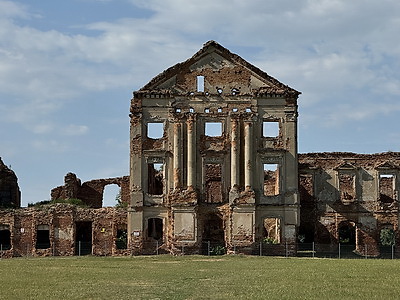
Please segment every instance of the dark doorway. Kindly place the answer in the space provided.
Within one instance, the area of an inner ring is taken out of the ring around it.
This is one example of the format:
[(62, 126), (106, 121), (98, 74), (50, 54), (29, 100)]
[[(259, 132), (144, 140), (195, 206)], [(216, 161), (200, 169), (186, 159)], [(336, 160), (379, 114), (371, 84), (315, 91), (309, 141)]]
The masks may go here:
[(0, 225), (0, 249), (4, 250), (8, 250), (11, 249), (11, 233), (8, 225)]
[(216, 214), (211, 214), (205, 221), (204, 225), (203, 234), (203, 241), (209, 241), (212, 243), (219, 243), (223, 245), (225, 244), (225, 238), (222, 217)]
[(344, 245), (356, 245), (356, 228), (354, 223), (350, 222), (344, 222), (346, 223), (341, 223), (339, 226), (339, 242)]
[(38, 225), (36, 235), (36, 249), (45, 249), (50, 248), (50, 244), (49, 227), (48, 225)]
[(159, 218), (149, 218), (148, 221), (148, 237), (157, 240), (159, 240), (163, 238), (163, 220)]
[(80, 222), (76, 222), (75, 225), (76, 229), (75, 246), (75, 254), (78, 255), (88, 255), (92, 253), (92, 222), (88, 221), (82, 221)]
[(215, 214), (211, 214), (205, 218), (204, 223), (202, 235), (202, 239), (203, 243), (202, 248), (202, 253), (206, 255), (212, 254), (213, 255), (218, 255), (225, 254), (225, 240), (224, 225), (222, 217), (220, 215), (213, 213)]

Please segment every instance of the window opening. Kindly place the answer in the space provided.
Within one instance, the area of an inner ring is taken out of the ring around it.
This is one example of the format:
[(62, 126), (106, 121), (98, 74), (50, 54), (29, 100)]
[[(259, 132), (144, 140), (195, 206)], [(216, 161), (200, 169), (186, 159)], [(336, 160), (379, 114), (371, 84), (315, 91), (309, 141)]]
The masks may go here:
[(116, 184), (109, 184), (104, 187), (103, 196), (103, 207), (112, 207), (117, 206), (121, 204), (121, 191), (120, 187)]
[(264, 121), (263, 124), (263, 137), (278, 137), (279, 133), (279, 122), (273, 121)]
[(280, 191), (279, 180), (279, 165), (277, 164), (263, 164), (263, 172), (264, 176), (263, 187), (264, 195), (267, 196), (274, 196), (279, 195)]
[(351, 174), (339, 174), (339, 182), (340, 198), (342, 202), (349, 202), (354, 201), (356, 197), (355, 184), (355, 176)]
[(11, 233), (9, 227), (9, 225), (0, 225), (0, 248), (3, 250), (7, 250), (11, 249)]
[(223, 89), (221, 88), (217, 88), (217, 92), (218, 94), (222, 94), (223, 93)]
[(159, 240), (163, 238), (163, 220), (159, 218), (149, 218), (148, 221), (148, 237), (157, 240)]
[(175, 112), (180, 113), (181, 112), (181, 108), (177, 108), (176, 107)]
[(280, 229), (280, 219), (278, 218), (265, 218), (263, 224), (263, 228), (264, 232), (263, 237), (264, 235), (264, 239), (263, 241), (268, 244), (279, 244), (280, 242), (280, 234), (281, 236)]
[(92, 222), (90, 221), (80, 221), (75, 223), (76, 232), (75, 237), (75, 254), (78, 255), (88, 255), (92, 253)]
[(116, 244), (116, 248), (119, 249), (127, 249), (127, 226), (125, 225), (120, 225), (117, 230), (117, 234), (115, 242)]
[(246, 107), (245, 112), (252, 112), (251, 108), (247, 108)]
[(231, 90), (232, 94), (232, 95), (236, 95), (239, 94), (240, 91), (236, 88), (234, 88)]
[(390, 174), (380, 174), (379, 177), (379, 200), (384, 203), (392, 203), (394, 200), (394, 175)]
[(223, 201), (222, 175), (222, 168), (221, 164), (205, 164), (205, 182), (206, 196), (205, 203), (222, 203)]
[(207, 109), (204, 109), (205, 114), (206, 113), (210, 113), (210, 109), (209, 108), (205, 108)]
[(219, 113), (223, 112), (222, 111), (222, 108), (218, 108), (217, 111)]
[(162, 195), (163, 193), (163, 171), (164, 167), (162, 163), (149, 163), (148, 166), (148, 193), (152, 195)]
[(238, 108), (233, 108), (232, 111), (234, 112), (238, 112)]
[(310, 243), (314, 242), (314, 238), (315, 232), (314, 223), (303, 223), (301, 222), (298, 233), (298, 242), (301, 243)]
[(206, 122), (205, 125), (205, 135), (208, 136), (213, 137), (217, 137), (222, 135), (222, 123), (220, 122)]
[(197, 76), (197, 92), (204, 92), (204, 76)]
[(150, 123), (147, 123), (147, 137), (150, 138), (155, 139), (159, 139), (163, 137), (164, 131), (164, 124), (161, 122), (154, 122)]
[(193, 108), (189, 108), (189, 112), (192, 113), (194, 113), (194, 109)]
[(355, 245), (356, 243), (356, 229), (355, 224), (351, 223), (343, 222), (340, 224), (339, 225), (339, 241), (341, 244), (348, 245)]
[(303, 204), (309, 203), (307, 204), (313, 203), (314, 190), (314, 186), (313, 177), (311, 174), (300, 174), (299, 177), (299, 186), (300, 200), (302, 204), (305, 203)]
[(202, 237), (203, 241), (209, 241), (211, 242), (213, 247), (220, 246), (224, 247), (225, 245), (225, 238), (223, 220), (221, 216), (217, 214), (213, 213), (208, 216), (209, 217), (205, 219), (204, 224)]
[(36, 237), (36, 249), (45, 249), (50, 248), (49, 225), (39, 225), (37, 226)]

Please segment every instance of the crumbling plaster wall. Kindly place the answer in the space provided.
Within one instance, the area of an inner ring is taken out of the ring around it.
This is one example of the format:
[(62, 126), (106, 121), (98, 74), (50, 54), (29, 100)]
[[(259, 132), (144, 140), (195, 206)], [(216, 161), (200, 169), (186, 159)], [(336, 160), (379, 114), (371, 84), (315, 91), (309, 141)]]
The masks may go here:
[[(353, 222), (356, 227), (356, 251), (363, 254), (368, 243), (368, 255), (379, 255), (379, 236), (381, 228), (390, 224), (396, 231), (398, 227), (398, 199), (400, 183), (400, 153), (392, 152), (385, 153), (371, 154), (337, 153), (319, 153), (299, 154), (299, 168), (301, 199), (301, 217), (300, 231), (304, 230), (313, 223), (314, 229), (307, 228), (307, 230), (314, 230), (314, 241), (322, 243), (330, 242), (338, 243), (339, 235), (339, 225), (343, 222)], [(393, 184), (385, 189), (391, 189), (393, 200), (382, 202), (380, 194), (380, 176), (389, 174), (393, 177)], [(352, 182), (340, 182), (343, 177), (348, 179), (352, 177)], [(347, 198), (342, 195), (347, 193)]]
[[(3, 251), (2, 257), (35, 256), (68, 256), (75, 255), (77, 251), (76, 234), (76, 222), (82, 221), (91, 222), (92, 245), (91, 252), (94, 255), (126, 255), (131, 252), (126, 249), (117, 249), (116, 242), (118, 228), (126, 228), (127, 220), (127, 214), (126, 209), (108, 208), (93, 209), (89, 208), (81, 208), (73, 205), (65, 204), (57, 204), (55, 205), (46, 205), (36, 208), (12, 209), (0, 210), (0, 223), (9, 226), (11, 234), (11, 249)], [(48, 225), (49, 231), (50, 247), (45, 249), (37, 249), (36, 246), (37, 231), (38, 225)]]
[[(128, 221), (131, 243), (139, 251), (146, 241), (146, 223), (155, 210), (160, 212), (155, 215), (163, 219), (165, 231), (165, 242), (170, 250), (183, 246), (201, 249), (209, 215), (221, 218), (224, 234), (222, 244), (229, 250), (234, 245), (252, 250), (263, 238), (264, 217), (276, 217), (282, 220), (282, 241), (295, 243), (298, 211), (297, 162), (297, 102), (298, 92), (286, 86), (214, 42), (209, 42), (191, 58), (166, 70), (134, 94), (131, 104), (131, 186), (131, 204)], [(279, 165), (279, 192), (271, 197), (263, 193), (264, 163), (274, 163)], [(163, 163), (163, 195), (149, 194), (148, 164)], [(279, 129), (277, 136), (263, 136), (263, 122), (277, 122)], [(163, 131), (157, 139), (148, 137), (148, 123), (163, 123)], [(212, 122), (221, 124), (222, 131), (216, 135), (206, 135), (206, 126)], [(205, 83), (199, 90), (198, 84), (199, 76)], [(207, 170), (218, 170), (218, 174), (207, 174)]]
[(99, 208), (103, 206), (103, 194), (105, 186), (112, 184), (115, 184), (119, 186), (121, 190), (121, 203), (129, 203), (129, 176), (118, 177), (114, 178), (96, 179), (88, 181), (81, 183), (81, 180), (73, 173), (67, 173), (64, 179), (65, 185), (57, 187), (51, 190), (51, 200), (62, 199), (69, 199), (74, 198), (82, 200), (86, 204), (90, 207), (95, 208)]

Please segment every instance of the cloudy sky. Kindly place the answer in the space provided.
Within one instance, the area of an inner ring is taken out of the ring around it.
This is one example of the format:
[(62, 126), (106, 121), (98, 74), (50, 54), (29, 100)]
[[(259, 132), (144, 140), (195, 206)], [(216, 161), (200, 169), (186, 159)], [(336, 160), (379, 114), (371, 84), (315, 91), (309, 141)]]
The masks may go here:
[[(0, 0), (0, 154), (5, 164), (10, 165), (19, 178), (23, 204), (49, 199), (50, 189), (63, 183), (63, 177), (68, 172), (73, 172), (84, 181), (91, 179), (127, 175), (129, 166), (129, 105), (132, 92), (138, 89), (163, 70), (192, 56), (207, 40), (214, 40), (284, 83), (300, 91), (299, 152), (340, 151), (371, 153), (389, 151), (400, 151), (399, 115), (400, 111), (400, 2), (396, 0), (367, 1), (363, 0), (201, 0), (70, 0), (10, 1)], [(107, 192), (110, 196), (114, 200), (114, 190)]]

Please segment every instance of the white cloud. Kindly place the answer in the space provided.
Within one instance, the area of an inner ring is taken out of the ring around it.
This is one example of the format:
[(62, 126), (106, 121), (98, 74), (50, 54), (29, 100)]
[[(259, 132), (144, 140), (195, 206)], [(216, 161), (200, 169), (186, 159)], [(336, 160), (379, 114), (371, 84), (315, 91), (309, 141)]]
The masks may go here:
[(7, 1), (1, 0), (0, 3), (0, 17), (14, 17), (27, 18), (31, 16), (26, 6), (16, 2), (12, 1)]
[(78, 136), (87, 134), (89, 130), (89, 127), (85, 125), (79, 125), (71, 124), (65, 128), (64, 129), (63, 131), (65, 135), (74, 136)]

